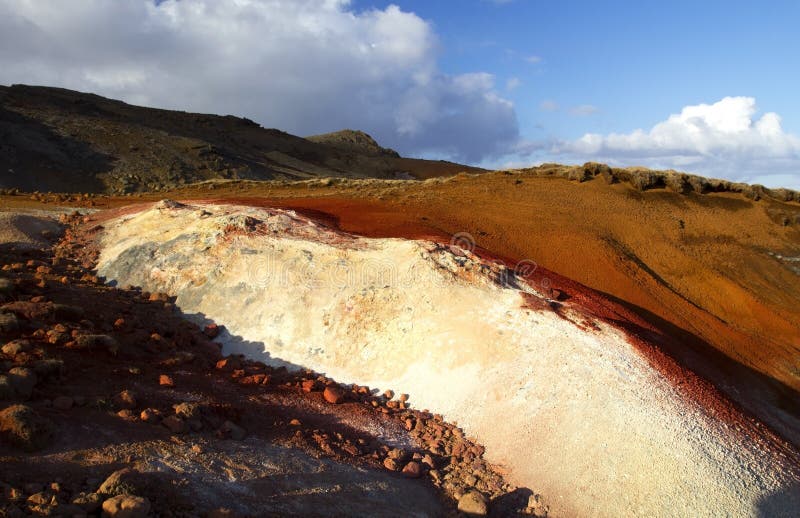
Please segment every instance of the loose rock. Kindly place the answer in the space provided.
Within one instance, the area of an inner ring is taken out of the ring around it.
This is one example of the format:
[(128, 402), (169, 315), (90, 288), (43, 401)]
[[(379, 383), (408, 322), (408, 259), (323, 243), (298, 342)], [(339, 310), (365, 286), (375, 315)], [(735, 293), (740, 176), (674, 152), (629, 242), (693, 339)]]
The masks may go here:
[(127, 494), (123, 494), (111, 498), (102, 503), (103, 517), (114, 518), (146, 518), (150, 511), (151, 505), (149, 501), (145, 498)]
[(344, 401), (346, 394), (344, 390), (339, 387), (334, 385), (329, 385), (331, 386), (326, 387), (323, 393), (324, 399), (328, 402), (332, 404), (338, 404)]
[(0, 412), (0, 435), (6, 441), (26, 451), (35, 451), (43, 448), (49, 444), (53, 436), (53, 426), (50, 421), (40, 416), (30, 407), (23, 405), (13, 405)]
[(463, 495), (458, 502), (458, 510), (470, 516), (486, 516), (488, 513), (488, 505), (485, 496), (478, 491), (472, 490)]
[(33, 389), (38, 382), (38, 378), (33, 370), (25, 367), (15, 367), (9, 370), (8, 375), (11, 386), (12, 386), (17, 394), (24, 398), (29, 398), (32, 394)]
[(121, 409), (132, 409), (136, 408), (137, 404), (136, 396), (132, 391), (128, 390), (124, 390), (112, 398), (112, 402), (116, 408)]

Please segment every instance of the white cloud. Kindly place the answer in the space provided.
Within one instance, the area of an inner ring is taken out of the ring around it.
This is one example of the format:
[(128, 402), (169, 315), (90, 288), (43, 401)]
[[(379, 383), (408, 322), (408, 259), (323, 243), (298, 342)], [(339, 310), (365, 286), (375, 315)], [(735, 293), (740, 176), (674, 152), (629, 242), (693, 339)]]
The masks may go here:
[(525, 61), (532, 64), (538, 64), (542, 62), (543, 61), (542, 57), (541, 57), (537, 55), (532, 55), (525, 57)]
[(538, 105), (541, 111), (551, 112), (558, 111), (560, 108), (559, 104), (556, 101), (547, 99), (549, 100), (544, 100)]
[(512, 77), (507, 80), (506, 85), (506, 90), (508, 91), (512, 91), (516, 89), (520, 86), (521, 86), (522, 82), (519, 78), (515, 77)]
[(751, 97), (726, 97), (713, 104), (703, 104), (688, 106), (647, 130), (639, 129), (629, 133), (613, 133), (605, 135), (588, 133), (576, 140), (558, 142), (550, 148), (550, 153), (580, 160), (596, 159), (615, 164), (630, 164), (634, 163), (661, 168), (673, 168), (705, 175), (763, 184), (770, 186), (800, 188), (800, 137), (787, 133), (782, 129), (780, 116), (772, 111), (757, 118), (756, 100)]
[(353, 11), (348, 0), (227, 0), (169, 0), (159, 4), (145, 0), (78, 0), (67, 2), (33, 2), (21, 0), (0, 0), (0, 83), (48, 84), (92, 92), (136, 103), (194, 111), (235, 114), (248, 117), (268, 126), (303, 135), (351, 127), (371, 132), (382, 144), (413, 154), (425, 152), (474, 162), (503, 152), (520, 137), (514, 106), (496, 92), (493, 77), (487, 74), (446, 75), (437, 68), (438, 39), (430, 23), (393, 5), (381, 10)]
[(600, 110), (596, 106), (588, 104), (579, 105), (574, 107), (570, 109), (570, 114), (574, 116), (588, 116), (596, 114)]

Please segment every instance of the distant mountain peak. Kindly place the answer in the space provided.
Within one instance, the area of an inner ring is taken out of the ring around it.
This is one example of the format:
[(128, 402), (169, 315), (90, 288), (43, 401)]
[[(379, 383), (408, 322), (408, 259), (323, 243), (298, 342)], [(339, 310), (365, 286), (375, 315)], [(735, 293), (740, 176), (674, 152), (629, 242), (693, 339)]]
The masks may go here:
[(344, 129), (339, 131), (306, 137), (306, 139), (316, 143), (325, 144), (329, 146), (348, 151), (355, 151), (365, 154), (377, 156), (381, 155), (385, 156), (400, 157), (399, 153), (389, 148), (385, 148), (379, 145), (377, 141), (371, 136), (363, 131), (350, 129)]

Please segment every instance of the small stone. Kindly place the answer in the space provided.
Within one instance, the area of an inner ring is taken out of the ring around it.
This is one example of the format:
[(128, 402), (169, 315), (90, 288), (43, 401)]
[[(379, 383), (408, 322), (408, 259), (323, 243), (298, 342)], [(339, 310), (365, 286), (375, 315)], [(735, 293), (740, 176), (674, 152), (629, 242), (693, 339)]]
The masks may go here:
[(332, 404), (338, 404), (344, 401), (346, 394), (344, 390), (339, 387), (334, 385), (331, 385), (326, 387), (323, 393), (324, 399), (328, 402)]
[(137, 405), (137, 401), (135, 395), (132, 391), (128, 390), (124, 390), (112, 398), (112, 402), (115, 407), (122, 409), (134, 409)]
[(203, 332), (208, 338), (212, 339), (216, 338), (219, 334), (219, 325), (212, 323), (204, 326)]
[(186, 430), (186, 425), (184, 421), (179, 417), (175, 415), (171, 415), (163, 419), (162, 424), (170, 430), (174, 434), (183, 434)]
[(38, 492), (33, 494), (27, 498), (27, 503), (30, 505), (45, 505), (49, 503), (51, 499), (51, 495), (46, 492)]
[(391, 390), (386, 390), (384, 393), (384, 397), (389, 400), (393, 399), (394, 395), (394, 392)]
[(228, 437), (234, 440), (243, 440), (246, 436), (246, 431), (241, 427), (230, 421), (225, 421), (222, 425), (220, 429), (223, 434)]
[(93, 492), (89, 493), (85, 493), (81, 492), (72, 501), (73, 504), (79, 506), (87, 513), (92, 513), (100, 508), (102, 500), (99, 494)]
[(38, 378), (33, 370), (25, 367), (14, 367), (8, 371), (8, 377), (11, 385), (14, 389), (16, 393), (24, 398), (29, 398), (32, 394), (33, 389), (38, 382)]
[(161, 413), (159, 410), (152, 408), (146, 408), (140, 413), (140, 418), (143, 422), (150, 423), (154, 424), (160, 422)]
[(30, 342), (27, 340), (14, 340), (7, 343), (2, 347), (2, 353), (11, 358), (21, 353), (30, 351)]
[(232, 371), (241, 367), (241, 362), (239, 358), (233, 357), (228, 357), (218, 361), (215, 367), (219, 370), (228, 371)]
[(122, 419), (130, 420), (134, 418), (134, 414), (132, 410), (130, 409), (123, 409), (119, 411), (115, 414), (119, 417), (124, 418)]
[(411, 461), (405, 465), (402, 471), (403, 475), (409, 478), (419, 478), (422, 474), (422, 469), (421, 464), (415, 461)]
[(399, 469), (399, 465), (396, 460), (388, 457), (384, 459), (383, 464), (385, 468), (391, 471), (396, 471)]
[(318, 382), (315, 380), (304, 380), (301, 384), (302, 390), (307, 393), (309, 393), (317, 389), (318, 387)]
[(197, 403), (187, 402), (184, 402), (173, 405), (174, 412), (177, 416), (186, 419), (202, 419), (202, 413), (201, 406)]
[(174, 386), (174, 382), (172, 378), (168, 375), (164, 374), (159, 375), (159, 385), (162, 386), (168, 387), (172, 387)]
[(488, 506), (487, 501), (484, 495), (478, 491), (471, 490), (460, 497), (458, 501), (458, 510), (466, 514), (474, 516), (486, 516), (488, 513)]
[(289, 421), (289, 425), (292, 426), (301, 426), (301, 421), (295, 418)]
[(59, 410), (70, 410), (74, 404), (74, 400), (68, 396), (59, 396), (53, 399), (53, 407)]
[(149, 501), (145, 498), (127, 494), (123, 494), (111, 498), (102, 503), (103, 517), (114, 518), (146, 518), (150, 511), (151, 505)]

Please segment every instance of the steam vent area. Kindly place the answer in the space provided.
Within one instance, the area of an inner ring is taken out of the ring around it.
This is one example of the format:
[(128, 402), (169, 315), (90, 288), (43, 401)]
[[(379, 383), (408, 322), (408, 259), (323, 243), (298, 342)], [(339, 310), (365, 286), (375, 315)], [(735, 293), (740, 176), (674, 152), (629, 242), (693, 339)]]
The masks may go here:
[(219, 203), (162, 201), (103, 212), (82, 219), (72, 232), (89, 235), (86, 247), (96, 253), (96, 273), (110, 285), (169, 295), (186, 320), (199, 326), (217, 326), (224, 356), (247, 359), (292, 372), (312, 370), (347, 386), (366, 387), (407, 395), (401, 405), (439, 415), (483, 450), (483, 458), (513, 485), (541, 497), (551, 516), (795, 516), (800, 508), (800, 458), (795, 446), (745, 409), (747, 401), (731, 401), (725, 393), (673, 360), (628, 310), (600, 294), (573, 282), (568, 296), (534, 281), (525, 267), (498, 260), (467, 241), (360, 236), (341, 231), (332, 222), (294, 210)]

